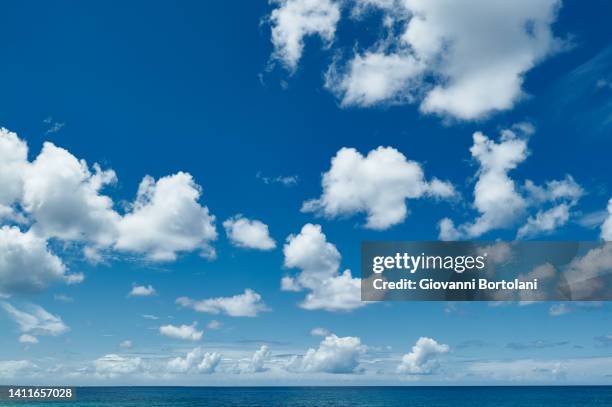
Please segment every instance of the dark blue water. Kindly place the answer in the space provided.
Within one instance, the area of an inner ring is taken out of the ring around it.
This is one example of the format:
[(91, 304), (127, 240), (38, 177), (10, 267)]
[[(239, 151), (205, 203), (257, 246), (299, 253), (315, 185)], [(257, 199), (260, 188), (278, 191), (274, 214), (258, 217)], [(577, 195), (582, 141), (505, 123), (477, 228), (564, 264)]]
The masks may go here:
[(388, 406), (431, 407), (537, 407), (545, 406), (556, 407), (612, 407), (612, 386), (516, 387), (236, 387), (232, 388), (190, 387), (120, 387), (76, 388), (77, 396), (76, 400), (63, 402), (33, 402), (5, 403), (2, 405), (63, 406), (77, 407), (84, 406), (123, 406), (141, 407), (174, 406), (206, 406), (275, 407), (279, 406), (368, 407)]

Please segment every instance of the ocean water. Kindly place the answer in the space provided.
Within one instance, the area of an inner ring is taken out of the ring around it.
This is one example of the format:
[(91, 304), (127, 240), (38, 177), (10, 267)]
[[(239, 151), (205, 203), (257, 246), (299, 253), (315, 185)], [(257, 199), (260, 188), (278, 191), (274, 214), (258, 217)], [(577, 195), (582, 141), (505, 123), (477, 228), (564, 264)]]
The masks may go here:
[(15, 406), (68, 406), (72, 407), (91, 406), (151, 407), (174, 406), (199, 406), (274, 407), (281, 406), (310, 407), (314, 406), (331, 407), (400, 407), (540, 407), (544, 406), (557, 407), (612, 407), (612, 386), (561, 386), (549, 387), (537, 386), (521, 387), (514, 387), (231, 387), (99, 387), (77, 388), (76, 400), (60, 402), (15, 402), (0, 401), (0, 405)]

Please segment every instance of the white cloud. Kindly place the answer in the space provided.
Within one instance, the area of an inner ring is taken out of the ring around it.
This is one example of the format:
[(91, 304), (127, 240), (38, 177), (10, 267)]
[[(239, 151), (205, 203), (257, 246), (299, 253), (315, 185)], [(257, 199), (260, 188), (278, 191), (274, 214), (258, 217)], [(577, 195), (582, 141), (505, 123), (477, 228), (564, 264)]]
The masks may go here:
[(412, 101), (415, 97), (414, 93), (418, 91), (419, 82), (416, 76), (423, 71), (424, 66), (411, 55), (387, 54), (383, 52), (367, 52), (362, 55), (357, 54), (348, 64), (346, 72), (340, 73), (334, 64), (326, 74), (326, 85), (329, 89), (342, 96), (341, 105), (346, 106), (356, 105), (367, 107), (392, 99), (396, 102)]
[(256, 350), (246, 364), (240, 363), (236, 366), (235, 371), (238, 373), (255, 373), (262, 372), (267, 370), (264, 365), (267, 360), (271, 357), (271, 353), (267, 345), (262, 345), (260, 349)]
[(412, 348), (411, 352), (404, 355), (401, 362), (397, 368), (397, 373), (408, 374), (431, 374), (436, 372), (439, 367), (439, 356), (448, 352), (450, 348), (448, 345), (440, 344), (432, 338), (424, 337), (420, 337)]
[[(409, 0), (387, 1), (359, 0), (354, 2), (353, 16), (363, 16), (368, 7), (383, 8), (388, 34), (387, 39), (381, 39), (369, 50), (355, 52), (354, 56), (339, 74), (333, 65), (327, 76), (327, 86), (341, 98), (343, 105), (369, 106), (377, 103), (409, 102), (418, 97), (422, 112), (440, 114), (468, 120), (480, 118), (492, 112), (511, 108), (524, 94), (522, 87), (524, 74), (559, 47), (559, 41), (554, 38), (550, 27), (556, 17), (556, 11), (560, 2), (556, 0), (525, 1), (509, 3), (492, 2), (485, 0), (473, 0), (469, 7), (455, 2), (423, 0)], [(395, 27), (401, 25), (400, 33), (396, 35)]]
[(239, 214), (223, 222), (226, 233), (232, 244), (239, 247), (262, 250), (270, 250), (276, 247), (275, 241), (270, 237), (267, 225), (258, 220), (251, 220), (246, 218)]
[(203, 335), (203, 331), (197, 329), (197, 323), (195, 322), (191, 325), (186, 325), (184, 324), (179, 326), (171, 325), (171, 324), (160, 326), (159, 330), (160, 334), (171, 338), (184, 340), (195, 341), (199, 341)]
[(570, 312), (570, 308), (564, 303), (560, 303), (558, 304), (554, 304), (550, 306), (549, 311), (549, 315), (552, 316), (559, 316), (564, 315)]
[(366, 347), (363, 345), (358, 337), (339, 337), (335, 335), (329, 335), (322, 341), (317, 349), (310, 348), (303, 357), (294, 358), (288, 366), (288, 370), (296, 372), (314, 372), (337, 373), (352, 373), (357, 371), (360, 363), (360, 356), (366, 351)]
[(601, 227), (601, 238), (606, 241), (612, 241), (612, 199), (610, 199), (608, 203), (608, 216), (607, 218), (604, 222)]
[(130, 349), (133, 348), (133, 342), (130, 340), (125, 340), (121, 342), (119, 346), (122, 348), (126, 349)]
[(176, 303), (184, 307), (190, 308), (198, 312), (203, 312), (213, 314), (217, 314), (224, 313), (230, 316), (241, 317), (254, 317), (261, 312), (267, 311), (268, 309), (261, 299), (261, 295), (250, 289), (245, 289), (244, 293), (228, 297), (221, 297), (198, 300), (194, 300), (187, 297), (181, 297), (176, 300)]
[(39, 342), (37, 338), (34, 336), (27, 334), (22, 334), (18, 339), (20, 343), (27, 344), (36, 344)]
[(111, 170), (104, 171), (95, 163), (93, 174), (84, 160), (79, 160), (68, 151), (49, 142), (45, 142), (39, 156), (25, 170), (22, 204), (25, 210), (34, 219), (33, 230), (44, 237), (56, 237), (63, 240), (76, 241), (86, 240), (95, 244), (105, 246), (111, 245), (117, 235), (116, 227), (119, 216), (112, 208), (114, 202), (108, 197), (100, 194), (100, 190), (105, 186), (116, 182), (116, 174)]
[(288, 70), (294, 71), (302, 55), (304, 44), (304, 38), (308, 36), (317, 35), (328, 44), (334, 40), (336, 25), (340, 18), (340, 8), (337, 2), (330, 0), (270, 0), (278, 6), (270, 14), (270, 22), (272, 26), (271, 39), (274, 46), (273, 58), (282, 62)]
[(63, 280), (69, 284), (81, 282), (84, 277), (82, 273), (66, 275), (66, 268), (60, 259), (47, 249), (47, 240), (53, 238), (62, 243), (76, 243), (87, 259), (95, 263), (103, 260), (104, 251), (114, 249), (142, 254), (150, 260), (174, 260), (179, 252), (199, 250), (204, 256), (214, 257), (214, 249), (209, 244), (217, 237), (213, 217), (205, 206), (198, 204), (202, 190), (187, 173), (181, 172), (156, 180), (146, 176), (140, 185), (136, 200), (124, 216), (115, 211), (112, 199), (101, 192), (106, 186), (116, 183), (117, 177), (112, 169), (104, 170), (96, 163), (91, 168), (84, 160), (80, 160), (66, 150), (46, 141), (37, 157), (30, 163), (27, 158), (28, 146), (15, 134), (0, 128), (0, 218), (28, 226), (29, 230), (22, 232), (16, 227), (3, 226), (0, 230), (0, 291), (6, 294), (21, 292), (41, 291), (53, 280)]
[(430, 184), (425, 180), (423, 171), (419, 163), (407, 160), (403, 154), (394, 148), (381, 146), (369, 152), (365, 157), (353, 148), (341, 148), (332, 160), (330, 170), (323, 175), (322, 183), (323, 193), (320, 198), (308, 201), (303, 204), (302, 211), (319, 213), (328, 217), (350, 216), (359, 213), (366, 213), (367, 217), (365, 228), (384, 230), (405, 220), (408, 211), (405, 200), (431, 196), (449, 199), (455, 192), (451, 185), (435, 179)]
[(474, 223), (461, 225), (457, 232), (449, 219), (440, 224), (441, 238), (445, 240), (453, 239), (458, 235), (470, 237), (477, 237), (493, 229), (508, 227), (515, 223), (527, 207), (523, 197), (517, 192), (514, 181), (508, 176), (508, 172), (526, 159), (528, 154), (526, 141), (518, 137), (511, 130), (504, 130), (498, 144), (479, 132), (473, 134), (473, 145), (470, 150), (473, 158), (479, 162), (478, 180), (474, 190), (474, 206), (480, 214)]
[(206, 257), (214, 257), (214, 250), (210, 244), (217, 236), (214, 223), (215, 217), (209, 213), (208, 208), (198, 203), (201, 193), (201, 189), (194, 181), (189, 173), (179, 172), (174, 175), (163, 177), (156, 181), (151, 176), (146, 176), (140, 184), (135, 202), (131, 205), (131, 209), (119, 222), (119, 237), (115, 245), (117, 249), (145, 254), (152, 261), (167, 261), (176, 259), (177, 253), (187, 251), (200, 250), (202, 255)]
[(341, 256), (335, 246), (327, 241), (325, 236), (322, 232), (321, 225), (305, 224), (298, 235), (289, 235), (282, 251), (285, 257), (284, 266), (288, 268), (298, 268), (302, 271), (295, 277), (285, 276), (282, 281), (282, 289), (286, 291), (295, 291), (310, 290), (300, 307), (311, 310), (320, 309), (331, 311), (347, 311), (366, 305), (361, 300), (360, 279), (352, 277), (350, 270), (345, 270), (343, 274), (338, 274)]
[(214, 352), (205, 352), (200, 346), (190, 351), (183, 357), (177, 357), (169, 361), (167, 365), (168, 370), (173, 373), (181, 373), (196, 372), (208, 374), (213, 373), (221, 360), (221, 354)]
[(291, 187), (297, 185), (299, 181), (298, 175), (288, 175), (284, 176), (282, 175), (274, 177), (265, 176), (260, 172), (256, 173), (256, 178), (260, 180), (265, 184), (280, 184), (286, 187)]
[[(475, 238), (495, 229), (503, 229), (512, 227), (525, 218), (530, 207), (538, 207), (537, 213), (527, 219), (527, 223), (518, 230), (517, 238), (530, 237), (543, 233), (551, 233), (570, 219), (570, 211), (585, 191), (568, 174), (564, 179), (547, 182), (543, 188), (527, 180), (524, 187), (525, 193), (521, 193), (509, 173), (528, 157), (527, 141), (524, 136), (532, 131), (524, 125), (514, 126), (514, 130), (502, 130), (499, 143), (478, 132), (474, 133), (472, 146), (470, 150), (472, 156), (478, 163), (477, 181), (474, 190), (474, 207), (480, 214), (475, 221), (455, 227), (453, 221), (447, 218), (441, 220), (439, 224), (439, 237), (443, 240), (456, 240), (462, 238)], [(544, 210), (539, 208), (550, 201), (554, 207)], [(522, 137), (516, 132), (521, 132)]]
[(94, 363), (95, 373), (99, 376), (106, 378), (113, 378), (122, 375), (134, 373), (140, 371), (143, 367), (143, 360), (139, 357), (125, 357), (115, 354), (108, 354), (95, 360)]
[(18, 325), (22, 333), (34, 335), (55, 336), (65, 333), (69, 329), (64, 323), (60, 317), (50, 313), (40, 306), (32, 304), (27, 309), (27, 311), (17, 309), (6, 301), (0, 304), (7, 313)]
[(18, 138), (16, 134), (4, 128), (0, 128), (0, 220), (3, 217), (14, 218), (14, 212), (11, 206), (22, 196), (23, 180), (23, 174), (27, 164), (27, 158), (28, 148), (26, 143)]
[(66, 272), (67, 268), (59, 257), (50, 252), (47, 246), (47, 242), (30, 231), (23, 233), (16, 227), (2, 226), (0, 230), (0, 293), (8, 294), (15, 293), (30, 293), (42, 291), (51, 283), (62, 281), (69, 282), (69, 276)]
[(222, 325), (221, 322), (220, 322), (216, 320), (212, 320), (207, 324), (207, 328), (212, 330), (216, 330), (220, 329)]
[(553, 207), (553, 208), (543, 211), (538, 211), (534, 218), (532, 215), (527, 221), (527, 223), (520, 228), (517, 233), (517, 239), (521, 239), (527, 237), (531, 237), (540, 233), (549, 233), (566, 224), (570, 216), (570, 205), (564, 203)]
[(30, 373), (33, 368), (34, 370), (37, 366), (31, 362), (26, 360), (9, 360), (5, 361), (0, 361), (0, 378), (5, 379), (20, 378), (24, 375)]
[(142, 286), (134, 285), (128, 295), (129, 296), (150, 296), (155, 295), (157, 294), (155, 288), (151, 285), (146, 286)]
[(325, 336), (323, 337), (330, 335), (330, 331), (328, 329), (320, 327), (315, 327), (310, 331), (310, 335), (315, 336)]

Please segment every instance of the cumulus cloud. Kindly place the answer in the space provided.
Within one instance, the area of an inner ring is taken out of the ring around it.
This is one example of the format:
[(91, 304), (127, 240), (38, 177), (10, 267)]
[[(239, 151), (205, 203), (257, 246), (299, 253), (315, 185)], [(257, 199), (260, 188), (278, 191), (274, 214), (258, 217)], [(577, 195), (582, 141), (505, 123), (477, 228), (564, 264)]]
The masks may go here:
[(608, 216), (607, 218), (604, 222), (601, 227), (601, 238), (606, 241), (612, 241), (612, 198), (608, 203)]
[(281, 61), (288, 70), (292, 71), (296, 69), (304, 48), (304, 37), (318, 35), (327, 45), (333, 41), (337, 24), (340, 18), (340, 7), (338, 2), (331, 0), (270, 0), (277, 6), (270, 15), (271, 33), (271, 39), (274, 46), (274, 52), (272, 58)]
[(167, 261), (176, 259), (178, 252), (199, 250), (204, 257), (215, 257), (215, 251), (209, 243), (217, 238), (216, 230), (214, 225), (215, 217), (209, 213), (208, 208), (200, 205), (198, 201), (201, 195), (201, 188), (194, 181), (189, 173), (179, 172), (174, 175), (163, 177), (156, 181), (151, 176), (146, 176), (140, 184), (135, 202), (131, 205), (131, 209), (119, 222), (119, 237), (115, 245), (117, 249), (145, 254), (150, 260), (159, 261)]
[(353, 2), (353, 16), (358, 18), (374, 7), (383, 11), (387, 36), (368, 49), (355, 51), (354, 56), (342, 66), (332, 65), (327, 74), (326, 84), (341, 100), (342, 105), (369, 106), (380, 103), (399, 103), (419, 101), (421, 111), (468, 120), (479, 118), (496, 111), (509, 109), (525, 95), (522, 89), (524, 74), (546, 57), (559, 48), (560, 41), (555, 38), (551, 30), (560, 1), (556, 0), (523, 1), (519, 3), (505, 4), (483, 0), (474, 0), (469, 8), (454, 2), (423, 0), (357, 0)]
[(130, 340), (125, 340), (121, 342), (119, 346), (122, 348), (127, 349), (131, 349), (133, 346), (133, 342)]
[(171, 324), (160, 326), (159, 330), (160, 334), (174, 339), (178, 339), (192, 341), (199, 341), (203, 335), (203, 331), (197, 329), (197, 323), (195, 322), (189, 326), (184, 324), (179, 326), (171, 325)]
[(350, 270), (346, 270), (340, 275), (339, 270), (341, 256), (335, 246), (327, 241), (326, 237), (323, 233), (320, 225), (305, 224), (298, 235), (289, 235), (282, 251), (285, 257), (284, 266), (288, 268), (298, 268), (302, 270), (295, 277), (285, 276), (281, 282), (281, 288), (286, 291), (309, 291), (305, 299), (300, 305), (303, 308), (311, 310), (322, 309), (330, 311), (347, 311), (366, 305), (361, 300), (360, 279), (353, 278)]
[(535, 215), (528, 218), (526, 224), (521, 227), (517, 234), (517, 238), (530, 237), (543, 233), (550, 233), (566, 223), (570, 216), (570, 210), (582, 195), (583, 191), (570, 175), (561, 180), (549, 181), (543, 186), (538, 186), (528, 179), (521, 191), (509, 173), (529, 156), (525, 134), (532, 132), (523, 126), (512, 129), (502, 130), (499, 142), (490, 139), (481, 132), (474, 133), (472, 146), (470, 150), (472, 156), (479, 166), (474, 193), (473, 207), (479, 212), (479, 216), (472, 222), (467, 222), (456, 227), (451, 219), (447, 218), (441, 220), (439, 224), (439, 237), (443, 240), (455, 240), (463, 238), (476, 238), (492, 230), (510, 228), (525, 218), (530, 208), (539, 207), (550, 202), (555, 206), (545, 210), (539, 209)]
[(275, 248), (276, 244), (269, 234), (268, 226), (259, 220), (251, 220), (246, 218), (239, 214), (223, 222), (226, 233), (233, 245), (239, 247), (262, 250), (270, 250)]
[(534, 216), (530, 216), (526, 224), (521, 227), (517, 233), (517, 238), (531, 237), (543, 233), (549, 233), (566, 224), (570, 218), (570, 211), (577, 203), (584, 193), (583, 189), (571, 176), (567, 175), (565, 179), (550, 181), (543, 187), (538, 186), (530, 180), (526, 181), (525, 186), (528, 198), (533, 204), (538, 205), (548, 202), (554, 202), (556, 205), (546, 210), (539, 210)]
[(255, 351), (250, 359), (245, 363), (239, 363), (234, 370), (238, 373), (255, 373), (262, 372), (267, 370), (264, 365), (267, 360), (271, 357), (271, 352), (267, 345), (262, 345), (259, 349)]
[(94, 365), (96, 375), (105, 378), (114, 378), (118, 376), (139, 372), (143, 367), (143, 360), (139, 357), (126, 357), (115, 354), (108, 354), (95, 360)]
[(40, 306), (32, 304), (27, 307), (27, 310), (21, 310), (16, 308), (8, 302), (2, 302), (0, 304), (5, 311), (18, 325), (21, 332), (28, 335), (57, 336), (66, 332), (70, 329), (64, 323), (60, 317), (50, 313)]
[(420, 337), (412, 348), (411, 352), (403, 355), (401, 362), (397, 368), (397, 373), (408, 374), (431, 374), (436, 372), (439, 368), (439, 356), (448, 352), (450, 348), (448, 345), (440, 344), (434, 339), (426, 337)]
[(32, 229), (42, 236), (58, 238), (71, 241), (87, 241), (97, 245), (108, 246), (113, 242), (116, 236), (116, 227), (119, 216), (112, 208), (113, 203), (110, 198), (100, 193), (102, 188), (117, 181), (113, 170), (103, 171), (98, 164), (94, 164), (92, 173), (84, 160), (79, 160), (68, 151), (49, 142), (45, 142), (42, 151), (25, 171), (22, 204), (25, 210), (35, 221)]
[(113, 249), (141, 254), (147, 259), (164, 261), (175, 259), (178, 253), (199, 250), (204, 256), (213, 257), (215, 252), (210, 243), (216, 238), (215, 219), (199, 201), (201, 190), (189, 174), (181, 172), (155, 180), (146, 176), (141, 183), (135, 202), (128, 204), (128, 211), (123, 215), (115, 210), (113, 200), (104, 194), (102, 190), (118, 181), (113, 169), (103, 170), (96, 162), (91, 166), (68, 151), (49, 142), (44, 143), (42, 149), (33, 161), (28, 161), (28, 147), (26, 142), (7, 129), (0, 129), (0, 219), (11, 223), (0, 227), (0, 293), (9, 294), (40, 291), (56, 279), (71, 284), (83, 281), (83, 274), (67, 274), (64, 263), (46, 247), (49, 239), (65, 243), (75, 244), (82, 249), (86, 258), (94, 263), (102, 261), (104, 251)]
[(406, 200), (430, 196), (442, 198), (450, 198), (456, 193), (451, 185), (434, 178), (431, 183), (425, 180), (422, 168), (419, 163), (407, 160), (403, 154), (394, 148), (381, 146), (364, 156), (353, 148), (341, 148), (332, 160), (330, 170), (323, 174), (322, 184), (323, 192), (320, 198), (307, 201), (303, 204), (302, 212), (314, 212), (329, 217), (349, 216), (359, 213), (366, 213), (366, 228), (383, 230), (404, 221), (408, 213)]
[(288, 370), (295, 372), (314, 372), (337, 373), (353, 373), (359, 370), (360, 356), (366, 351), (366, 347), (361, 344), (360, 338), (356, 337), (339, 337), (333, 334), (328, 336), (322, 341), (317, 349), (310, 348), (303, 357), (296, 357), (288, 364)]
[(172, 373), (186, 373), (195, 372), (207, 374), (213, 373), (221, 361), (221, 355), (216, 352), (205, 352), (200, 346), (190, 351), (183, 357), (177, 357), (169, 361), (167, 365), (167, 370)]
[(46, 240), (39, 237), (31, 231), (24, 233), (20, 231), (18, 227), (2, 226), (0, 230), (0, 293), (11, 294), (40, 292), (52, 283), (62, 281), (69, 283), (71, 279), (67, 272), (67, 268), (59, 257), (52, 253), (48, 248)]
[(26, 143), (20, 139), (15, 133), (11, 132), (4, 128), (0, 128), (0, 220), (3, 218), (12, 218), (16, 215), (11, 206), (22, 196), (23, 182), (23, 174), (27, 164), (27, 160), (28, 148)]
[(131, 290), (128, 294), (128, 296), (151, 296), (156, 294), (156, 292), (155, 288), (151, 285), (144, 286), (134, 285)]
[(198, 300), (194, 300), (187, 297), (181, 297), (177, 298), (176, 303), (181, 306), (190, 308), (198, 312), (217, 314), (223, 313), (235, 317), (255, 317), (260, 313), (268, 310), (260, 295), (251, 289), (245, 289), (244, 293), (228, 297), (221, 297)]

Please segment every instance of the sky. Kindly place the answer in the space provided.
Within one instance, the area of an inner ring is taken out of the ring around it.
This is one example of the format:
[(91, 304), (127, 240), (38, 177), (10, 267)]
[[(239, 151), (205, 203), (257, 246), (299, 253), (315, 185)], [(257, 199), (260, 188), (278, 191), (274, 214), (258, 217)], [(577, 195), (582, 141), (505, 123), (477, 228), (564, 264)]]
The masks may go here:
[(241, 2), (239, 7), (227, 2), (13, 2), (2, 5), (0, 88), (0, 383), (97, 385), (132, 384), (221, 385), (612, 384), (612, 309), (608, 303), (457, 303), (439, 302), (361, 303), (359, 296), (359, 244), (366, 240), (612, 240), (612, 68), (610, 3), (602, 0), (588, 2), (543, 0), (519, 2), (390, 0), (277, 0)]

